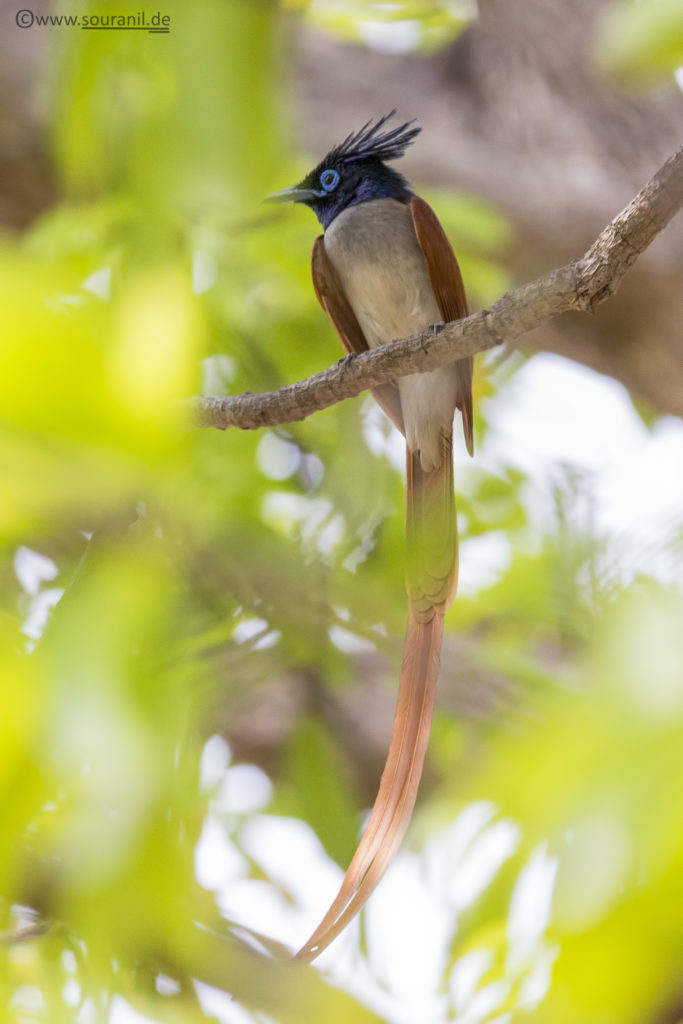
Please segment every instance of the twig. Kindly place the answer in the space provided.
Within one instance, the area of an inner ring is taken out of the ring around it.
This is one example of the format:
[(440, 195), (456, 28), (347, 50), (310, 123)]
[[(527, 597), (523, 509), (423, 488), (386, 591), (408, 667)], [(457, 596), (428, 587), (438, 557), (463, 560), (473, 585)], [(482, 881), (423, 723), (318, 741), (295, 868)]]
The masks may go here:
[(665, 163), (618, 216), (607, 225), (584, 256), (500, 297), (490, 308), (459, 321), (349, 357), (325, 371), (274, 392), (224, 397), (198, 396), (189, 400), (194, 422), (199, 427), (255, 429), (306, 419), (309, 415), (384, 382), (416, 372), (428, 371), (467, 355), (474, 354), (514, 340), (569, 309), (588, 312), (616, 292), (625, 273), (683, 206), (683, 147)]

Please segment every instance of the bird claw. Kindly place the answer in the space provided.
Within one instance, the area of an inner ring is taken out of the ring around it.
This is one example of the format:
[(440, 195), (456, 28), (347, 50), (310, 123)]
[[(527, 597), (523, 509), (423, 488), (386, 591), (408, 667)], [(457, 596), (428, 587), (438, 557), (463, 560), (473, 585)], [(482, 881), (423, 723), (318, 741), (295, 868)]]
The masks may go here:
[(354, 353), (348, 353), (344, 356), (339, 358), (338, 365), (346, 367), (351, 363), (354, 358)]
[(428, 325), (428, 330), (435, 333), (445, 325), (445, 321), (437, 321), (439, 322), (432, 323)]

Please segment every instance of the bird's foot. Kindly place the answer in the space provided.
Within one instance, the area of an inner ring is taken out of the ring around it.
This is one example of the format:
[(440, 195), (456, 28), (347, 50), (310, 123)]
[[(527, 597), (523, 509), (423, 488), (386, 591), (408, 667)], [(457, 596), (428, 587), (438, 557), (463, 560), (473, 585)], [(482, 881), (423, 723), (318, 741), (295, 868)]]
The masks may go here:
[(433, 333), (435, 333), (441, 329), (445, 325), (445, 321), (437, 321), (439, 322), (432, 323), (428, 325), (428, 330)]
[(338, 359), (338, 365), (346, 367), (354, 360), (355, 353), (348, 353), (344, 356)]

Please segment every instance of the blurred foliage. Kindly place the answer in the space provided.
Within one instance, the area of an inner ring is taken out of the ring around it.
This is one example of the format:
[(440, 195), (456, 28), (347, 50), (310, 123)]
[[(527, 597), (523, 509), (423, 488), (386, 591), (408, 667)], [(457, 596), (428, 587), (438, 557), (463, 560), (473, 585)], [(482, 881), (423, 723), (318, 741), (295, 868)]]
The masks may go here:
[(604, 67), (616, 74), (622, 79), (638, 85), (655, 85), (670, 78), (671, 73), (683, 65), (683, 8), (679, 0), (615, 0), (607, 10), (603, 18), (601, 30), (596, 39), (596, 53)]
[(311, 26), (324, 31), (333, 33), (346, 41), (369, 44), (387, 52), (399, 52), (416, 49), (428, 52), (442, 47), (455, 39), (477, 13), (475, 0), (415, 0), (398, 3), (383, 0), (369, 4), (364, 0), (283, 0), (282, 7), (300, 12)]
[[(165, 3), (171, 34), (57, 32), (45, 93), (51, 103), (53, 153), (64, 183), (64, 200), (20, 238), (4, 238), (0, 248), (0, 463), (2, 467), (0, 652), (3, 704), (0, 720), (2, 996), (9, 1021), (105, 1021), (121, 998), (150, 1018), (172, 1024), (214, 1019), (195, 982), (229, 993), (253, 1020), (358, 1022), (381, 1019), (318, 975), (252, 951), (253, 936), (218, 912), (214, 890), (196, 881), (196, 852), (208, 820), (227, 832), (254, 886), (269, 883), (292, 909), (297, 895), (248, 848), (248, 828), (268, 815), (216, 811), (214, 790), (200, 786), (200, 756), (219, 726), (294, 680), (307, 686), (277, 767), (269, 813), (297, 815), (315, 826), (330, 855), (343, 862), (354, 846), (360, 802), (349, 761), (322, 710), (356, 683), (353, 643), (379, 651), (393, 680), (403, 632), (402, 481), (383, 420), (365, 398), (334, 407), (299, 425), (257, 433), (191, 431), (179, 399), (193, 393), (272, 389), (312, 373), (338, 358), (338, 345), (313, 296), (307, 260), (317, 228), (307, 210), (262, 208), (261, 195), (299, 179), (307, 163), (289, 153), (279, 92), (289, 77), (279, 13), (272, 4), (236, 2)], [(476, 1020), (521, 1010), (552, 1021), (653, 1021), (679, 998), (681, 870), (681, 597), (644, 578), (628, 593), (599, 579), (599, 540), (558, 513), (557, 530), (539, 538), (529, 522), (524, 476), (512, 465), (493, 477), (471, 464), (458, 475), (463, 544), (496, 534), (515, 552), (495, 583), (459, 600), (449, 618), (450, 637), (464, 643), (474, 679), (499, 681), (503, 707), (457, 720), (444, 708), (438, 713), (432, 748), (433, 784), (416, 827), (434, 833), (482, 800), (494, 807), (478, 834), (512, 820), (522, 838), (502, 872), (460, 918), (454, 910), (443, 980), (448, 1020), (462, 1011), (464, 966), (480, 955), (468, 998), (490, 1006)], [(510, 242), (507, 224), (473, 197), (430, 194), (459, 253), (474, 307), (492, 301), (507, 285), (499, 256)], [(556, 898), (547, 933), (516, 955), (505, 922), (531, 856), (542, 846), (557, 868)], [(461, 28), (462, 4), (374, 4), (373, 15), (452, 34)], [(355, 38), (362, 14), (352, 5), (282, 3)], [(83, 11), (105, 13), (108, 5), (87, 3)], [(487, 435), (486, 415), (478, 416), (479, 440)], [(477, 399), (492, 388), (478, 375)], [(499, 386), (515, 367), (495, 371)]]

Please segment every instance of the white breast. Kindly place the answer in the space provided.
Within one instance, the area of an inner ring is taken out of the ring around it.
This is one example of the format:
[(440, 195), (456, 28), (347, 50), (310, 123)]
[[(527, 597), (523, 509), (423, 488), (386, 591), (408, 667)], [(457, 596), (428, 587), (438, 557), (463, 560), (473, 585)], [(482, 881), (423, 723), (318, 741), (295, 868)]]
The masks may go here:
[[(325, 249), (339, 275), (346, 294), (370, 347), (419, 333), (441, 318), (415, 232), (409, 206), (392, 199), (380, 199), (352, 206), (337, 216), (325, 233)], [(456, 389), (455, 369), (449, 366), (426, 374), (412, 375), (398, 381), (407, 442), (412, 451), (420, 451), (422, 468), (429, 469), (441, 460), (441, 435), (451, 429), (455, 407)]]

